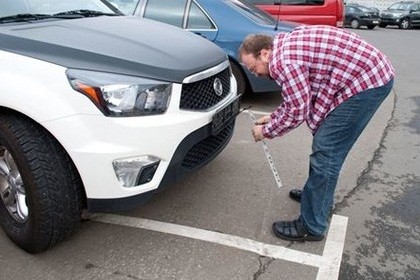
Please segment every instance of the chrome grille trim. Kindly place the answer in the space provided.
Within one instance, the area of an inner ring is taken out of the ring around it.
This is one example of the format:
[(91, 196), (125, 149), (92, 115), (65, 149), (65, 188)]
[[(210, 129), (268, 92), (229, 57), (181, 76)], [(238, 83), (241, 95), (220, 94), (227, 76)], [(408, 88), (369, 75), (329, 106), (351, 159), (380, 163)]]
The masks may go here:
[(204, 71), (199, 73), (197, 73), (185, 78), (183, 81), (183, 83), (191, 83), (205, 79), (214, 75), (220, 72), (226, 68), (229, 67), (229, 61), (227, 60), (222, 63)]

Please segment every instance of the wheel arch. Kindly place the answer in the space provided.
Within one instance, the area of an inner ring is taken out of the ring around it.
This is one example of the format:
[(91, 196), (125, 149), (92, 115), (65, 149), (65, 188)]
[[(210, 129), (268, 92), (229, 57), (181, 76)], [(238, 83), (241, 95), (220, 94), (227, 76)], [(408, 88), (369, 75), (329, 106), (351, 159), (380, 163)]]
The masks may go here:
[(76, 173), (75, 175), (78, 176), (81, 186), (83, 203), (82, 208), (85, 209), (87, 208), (87, 197), (85, 187), (81, 178), (81, 176), (78, 169), (74, 162), (74, 161), (71, 156), (57, 138), (44, 126), (29, 116), (18, 111), (13, 109), (2, 106), (0, 106), (0, 115), (5, 115), (14, 116), (27, 119), (44, 130), (50, 137), (56, 141), (56, 142), (65, 153), (66, 155), (69, 159)]
[(245, 93), (248, 89), (249, 90), (253, 91), (251, 84), (248, 77), (245, 72), (243, 68), (240, 64), (238, 60), (235, 57), (227, 55), (230, 63), (235, 65), (237, 69), (240, 73), (241, 74), (243, 79), (244, 79), (245, 85)]
[[(400, 19), (399, 28), (408, 29), (412, 28), (412, 18), (411, 20), (410, 16), (406, 15)], [(403, 28), (401, 23), (405, 20), (407, 20), (408, 24), (409, 24), (407, 28)]]

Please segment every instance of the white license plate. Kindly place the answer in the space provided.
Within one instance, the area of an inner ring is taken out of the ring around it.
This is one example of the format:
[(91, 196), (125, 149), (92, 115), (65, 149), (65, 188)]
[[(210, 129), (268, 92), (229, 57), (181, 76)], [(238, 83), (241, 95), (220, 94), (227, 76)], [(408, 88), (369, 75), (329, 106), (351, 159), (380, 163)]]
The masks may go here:
[(379, 24), (379, 21), (372, 21), (373, 24)]

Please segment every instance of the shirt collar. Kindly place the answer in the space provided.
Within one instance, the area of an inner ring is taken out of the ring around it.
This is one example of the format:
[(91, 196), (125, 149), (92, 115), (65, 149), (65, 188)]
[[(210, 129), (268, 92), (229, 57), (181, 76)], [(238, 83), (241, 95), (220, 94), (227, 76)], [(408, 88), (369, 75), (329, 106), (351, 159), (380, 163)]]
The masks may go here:
[(284, 40), (285, 36), (290, 33), (285, 32), (281, 32), (275, 37), (274, 38), (273, 43), (272, 50), (269, 57), (269, 72), (271, 77), (275, 79), (279, 78), (278, 77), (278, 73), (277, 75), (274, 69), (276, 66), (276, 61), (280, 56), (280, 50), (283, 43), (282, 41)]

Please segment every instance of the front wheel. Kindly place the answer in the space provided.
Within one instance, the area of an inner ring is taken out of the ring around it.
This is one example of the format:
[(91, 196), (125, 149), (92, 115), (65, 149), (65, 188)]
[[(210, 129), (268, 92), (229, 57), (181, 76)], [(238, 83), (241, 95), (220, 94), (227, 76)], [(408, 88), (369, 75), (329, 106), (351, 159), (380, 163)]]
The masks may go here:
[(382, 28), (386, 28), (387, 26), (388, 25), (384, 23), (380, 23), (379, 26)]
[(408, 29), (412, 26), (411, 25), (410, 19), (406, 18), (405, 18), (401, 20), (399, 26), (400, 29)]
[(82, 206), (82, 188), (80, 179), (73, 164), (62, 147), (46, 130), (27, 118), (15, 115), (0, 115), (0, 223), (7, 236), (20, 247), (30, 253), (37, 253), (45, 250), (57, 244), (72, 234), (78, 227), (80, 223)]
[(350, 24), (353, 29), (358, 29), (360, 27), (360, 23), (359, 20), (355, 19), (353, 19)]

